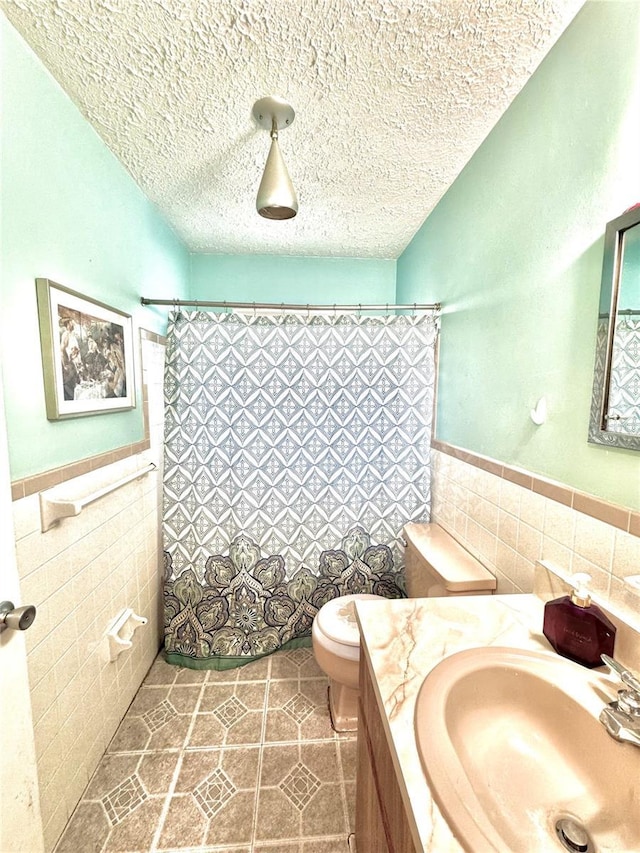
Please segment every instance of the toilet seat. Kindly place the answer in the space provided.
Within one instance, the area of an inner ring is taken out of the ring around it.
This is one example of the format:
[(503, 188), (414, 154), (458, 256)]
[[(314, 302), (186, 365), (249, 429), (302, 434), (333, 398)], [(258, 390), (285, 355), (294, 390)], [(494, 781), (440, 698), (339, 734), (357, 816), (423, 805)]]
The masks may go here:
[(355, 612), (355, 602), (370, 599), (375, 600), (383, 597), (370, 594), (351, 594), (333, 599), (321, 607), (316, 617), (320, 629), (325, 636), (337, 643), (349, 646), (359, 646), (360, 634)]

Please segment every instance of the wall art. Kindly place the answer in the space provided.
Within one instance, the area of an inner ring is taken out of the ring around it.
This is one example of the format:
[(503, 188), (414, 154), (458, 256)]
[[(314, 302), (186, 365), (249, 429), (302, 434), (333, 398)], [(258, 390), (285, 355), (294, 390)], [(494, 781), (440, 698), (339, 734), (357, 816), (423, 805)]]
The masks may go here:
[(44, 278), (37, 278), (36, 283), (47, 419), (54, 420), (132, 409), (135, 405), (132, 321), (131, 316)]

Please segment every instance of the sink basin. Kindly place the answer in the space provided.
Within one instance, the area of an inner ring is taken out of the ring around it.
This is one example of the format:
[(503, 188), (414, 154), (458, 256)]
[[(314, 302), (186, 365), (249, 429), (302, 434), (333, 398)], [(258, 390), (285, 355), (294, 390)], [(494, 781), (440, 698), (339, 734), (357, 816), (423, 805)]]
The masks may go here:
[(586, 669), (552, 653), (497, 647), (464, 650), (444, 659), (427, 675), (418, 695), (415, 723), (419, 754), (434, 798), (459, 842), (470, 853), (559, 853), (564, 850), (588, 853), (630, 853), (640, 851), (640, 748), (614, 741), (597, 719), (602, 707), (615, 696), (617, 686), (601, 673)]

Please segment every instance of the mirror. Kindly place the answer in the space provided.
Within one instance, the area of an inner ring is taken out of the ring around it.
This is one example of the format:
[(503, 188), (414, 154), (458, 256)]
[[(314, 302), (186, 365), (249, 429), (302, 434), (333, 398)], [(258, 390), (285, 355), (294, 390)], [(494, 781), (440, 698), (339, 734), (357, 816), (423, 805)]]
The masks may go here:
[(640, 203), (606, 225), (603, 267), (596, 347), (596, 358), (588, 441), (609, 446), (640, 450)]

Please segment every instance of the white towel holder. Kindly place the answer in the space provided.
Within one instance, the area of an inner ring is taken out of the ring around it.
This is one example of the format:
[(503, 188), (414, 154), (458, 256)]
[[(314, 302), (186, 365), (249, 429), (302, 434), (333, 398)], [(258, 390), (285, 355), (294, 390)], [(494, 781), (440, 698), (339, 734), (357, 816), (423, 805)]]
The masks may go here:
[(56, 496), (56, 492), (61, 486), (39, 494), (41, 521), (41, 529), (43, 533), (47, 531), (62, 518), (75, 516), (79, 515), (84, 507), (124, 485), (156, 469), (155, 463), (151, 462), (142, 467), (92, 493), (75, 497), (67, 497), (60, 493)]

